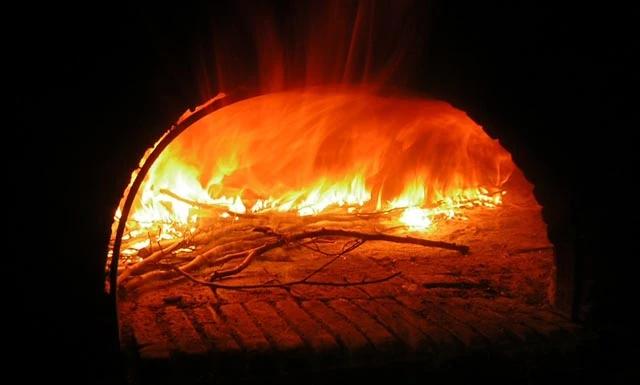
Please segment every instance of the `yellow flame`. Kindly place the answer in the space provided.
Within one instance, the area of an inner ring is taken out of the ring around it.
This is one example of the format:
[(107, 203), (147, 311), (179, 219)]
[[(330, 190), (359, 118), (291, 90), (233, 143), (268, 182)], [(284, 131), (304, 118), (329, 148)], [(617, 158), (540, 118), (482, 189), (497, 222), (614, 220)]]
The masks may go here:
[(400, 218), (400, 221), (409, 227), (410, 230), (424, 231), (430, 227), (432, 223), (429, 210), (421, 208), (415, 207), (409, 207), (404, 210)]
[(371, 199), (371, 193), (366, 189), (363, 175), (357, 175), (350, 180), (348, 179), (338, 183), (331, 183), (325, 180), (319, 182), (307, 193), (305, 197), (296, 207), (300, 216), (319, 214), (330, 206), (335, 205), (339, 207), (348, 206), (362, 206)]
[(398, 208), (418, 206), (422, 206), (425, 201), (425, 188), (423, 180), (420, 178), (416, 178), (408, 184), (402, 194), (398, 197), (389, 202), (389, 208)]

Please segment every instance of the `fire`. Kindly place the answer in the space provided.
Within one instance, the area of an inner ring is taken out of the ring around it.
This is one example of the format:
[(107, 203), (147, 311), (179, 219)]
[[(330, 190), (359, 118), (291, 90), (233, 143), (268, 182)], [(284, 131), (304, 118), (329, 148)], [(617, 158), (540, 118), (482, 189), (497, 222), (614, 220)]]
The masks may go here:
[(327, 90), (323, 89), (269, 94), (241, 101), (215, 111), (195, 123), (173, 141), (152, 166), (138, 193), (127, 224), (129, 230), (141, 233), (154, 231), (160, 240), (183, 236), (197, 227), (198, 220), (212, 213), (202, 208), (218, 208), (216, 217), (223, 221), (247, 214), (291, 213), (300, 216), (307, 216), (338, 212), (349, 214), (384, 212), (399, 213), (392, 219), (409, 231), (425, 231), (433, 227), (435, 217), (452, 218), (461, 209), (477, 206), (495, 207), (501, 203), (503, 186), (514, 167), (509, 154), (464, 113), (443, 102), (428, 100), (380, 96), (354, 89)]
[(430, 218), (429, 210), (416, 207), (409, 207), (403, 211), (400, 221), (408, 226), (412, 230), (425, 230), (431, 226), (432, 222)]

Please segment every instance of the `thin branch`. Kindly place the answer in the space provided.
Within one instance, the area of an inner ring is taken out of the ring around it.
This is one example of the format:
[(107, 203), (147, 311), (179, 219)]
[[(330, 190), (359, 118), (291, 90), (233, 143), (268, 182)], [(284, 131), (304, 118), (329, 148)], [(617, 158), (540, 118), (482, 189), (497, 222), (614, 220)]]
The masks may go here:
[(305, 248), (317, 253), (327, 256), (335, 256), (335, 253), (332, 253), (326, 252), (320, 249), (319, 245), (315, 242), (305, 242), (303, 243), (299, 243), (298, 245)]
[(231, 268), (222, 270), (215, 271), (210, 278), (212, 281), (223, 277), (239, 273), (250, 265), (254, 258), (268, 251), (279, 247), (285, 244), (285, 240), (281, 238), (271, 243), (265, 244), (257, 248), (247, 251), (249, 252), (234, 253), (234, 255), (228, 255), (214, 262), (222, 260), (228, 261), (244, 254), (246, 254), (245, 258), (237, 265)]
[(257, 216), (252, 214), (242, 213), (237, 213), (224, 208), (222, 205), (205, 203), (200, 202), (185, 198), (167, 189), (160, 189), (159, 192), (172, 198), (195, 207), (208, 210), (219, 210), (223, 213), (225, 213), (232, 216), (236, 216), (244, 218), (256, 218)]
[[(299, 217), (296, 215), (301, 220), (303, 224), (307, 224), (323, 221), (345, 221), (352, 222), (355, 220), (367, 220), (383, 216), (405, 210), (404, 206), (399, 208), (394, 208), (382, 211), (362, 212), (351, 213), (347, 214), (343, 213), (326, 213), (315, 215)], [(225, 209), (220, 205), (201, 202), (189, 199), (181, 196), (168, 189), (160, 189), (159, 192), (172, 198), (191, 206), (207, 210), (219, 210), (233, 216), (245, 218), (259, 218), (264, 216), (259, 213), (255, 214), (245, 213), (236, 213)], [(275, 213), (271, 210), (264, 212), (270, 215), (277, 214), (283, 215), (281, 213)]]
[(221, 208), (219, 205), (204, 203), (185, 198), (167, 189), (160, 189), (159, 192), (170, 197), (179, 201), (195, 207), (206, 209)]
[(270, 233), (279, 235), (288, 243), (310, 238), (327, 237), (346, 237), (360, 239), (366, 241), (384, 241), (396, 243), (413, 244), (428, 247), (439, 248), (457, 251), (464, 255), (469, 254), (469, 247), (465, 245), (461, 245), (447, 242), (429, 240), (421, 238), (406, 236), (398, 236), (382, 233), (371, 233), (339, 229), (328, 229), (324, 228), (317, 230), (306, 231), (287, 235), (278, 234), (270, 230), (266, 230), (263, 228), (257, 228), (253, 231), (265, 232), (270, 231)]
[(143, 268), (156, 262), (183, 244), (183, 240), (178, 240), (168, 246), (168, 248), (159, 250), (149, 256), (138, 263), (125, 270), (118, 276), (117, 283), (119, 285), (132, 274), (137, 272), (143, 269)]
[[(242, 250), (226, 254), (221, 257), (216, 259), (212, 261), (210, 265), (213, 266), (220, 265), (232, 260), (244, 257), (250, 252), (254, 249), (256, 249), (259, 247), (254, 247), (254, 248)], [(193, 260), (191, 264), (198, 265), (202, 263), (212, 257), (219, 254), (222, 251), (229, 248), (229, 243), (221, 245), (212, 248), (201, 254)], [(247, 243), (251, 243), (255, 245), (259, 239), (243, 239), (241, 242), (245, 244), (245, 248)]]
[(343, 247), (342, 251), (338, 253), (330, 260), (309, 274), (302, 280), (306, 281), (333, 263), (342, 256), (349, 252), (353, 251), (366, 242), (361, 240), (356, 240), (353, 244), (348, 247)]
[[(269, 235), (280, 237), (271, 243), (265, 244), (255, 249), (247, 251), (244, 260), (237, 265), (231, 268), (223, 270), (218, 270), (211, 275), (210, 280), (214, 281), (220, 278), (239, 273), (248, 267), (256, 257), (271, 250), (282, 246), (286, 244), (299, 241), (304, 239), (333, 236), (334, 237), (347, 237), (359, 239), (361, 241), (383, 241), (407, 244), (414, 244), (428, 247), (432, 247), (458, 251), (462, 254), (467, 254), (469, 250), (468, 246), (439, 241), (435, 241), (412, 237), (407, 236), (403, 237), (380, 233), (368, 233), (348, 230), (336, 229), (327, 229), (323, 228), (319, 230), (307, 231), (286, 235), (275, 233), (272, 229), (263, 226), (254, 228), (254, 231)], [(243, 255), (242, 252), (232, 256), (236, 258)]]
[[(166, 266), (177, 271), (186, 278), (195, 283), (218, 289), (238, 290), (253, 289), (265, 289), (274, 288), (289, 289), (294, 286), (299, 285), (331, 286), (336, 287), (345, 287), (365, 285), (380, 283), (390, 280), (400, 275), (402, 272), (397, 272), (387, 276), (378, 279), (368, 280), (364, 280), (357, 282), (336, 282), (310, 281), (303, 279), (282, 283), (270, 283), (246, 285), (229, 285), (206, 281), (201, 280), (181, 270), (180, 268), (172, 266)], [(272, 280), (267, 282), (272, 282)]]

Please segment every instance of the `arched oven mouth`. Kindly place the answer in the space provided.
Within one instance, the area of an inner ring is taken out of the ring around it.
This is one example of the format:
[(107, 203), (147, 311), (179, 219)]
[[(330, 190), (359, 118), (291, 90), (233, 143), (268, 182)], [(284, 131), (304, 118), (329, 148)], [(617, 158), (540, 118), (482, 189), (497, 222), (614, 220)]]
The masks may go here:
[[(377, 95), (367, 90), (325, 88), (260, 95), (220, 95), (192, 111), (186, 112), (143, 157), (117, 209), (109, 251), (107, 290), (117, 304), (121, 346), (143, 362), (181, 362), (183, 356), (223, 357), (241, 354), (249, 366), (256, 355), (271, 361), (277, 356), (289, 360), (301, 351), (307, 364), (325, 356), (336, 367), (366, 365), (374, 350), (391, 362), (400, 355), (428, 361), (434, 357), (489, 344), (505, 344), (516, 347), (559, 333), (573, 335), (576, 327), (554, 310), (556, 283), (554, 251), (531, 184), (504, 148), (463, 112), (446, 103), (425, 99)], [(214, 365), (216, 373), (225, 373), (225, 367)]]

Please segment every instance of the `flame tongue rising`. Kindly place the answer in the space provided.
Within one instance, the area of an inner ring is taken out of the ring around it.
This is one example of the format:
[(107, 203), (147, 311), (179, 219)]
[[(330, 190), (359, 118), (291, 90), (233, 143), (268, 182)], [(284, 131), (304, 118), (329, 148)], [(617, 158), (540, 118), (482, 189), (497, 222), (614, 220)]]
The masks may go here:
[[(398, 220), (413, 230), (425, 230), (431, 225), (431, 216), (443, 214), (451, 218), (458, 207), (475, 204), (495, 205), (500, 203), (501, 194), (490, 194), (489, 187), (498, 190), (510, 175), (513, 165), (509, 154), (462, 112), (443, 102), (378, 96), (354, 90), (272, 93), (245, 100), (217, 110), (195, 123), (170, 144), (153, 165), (139, 192), (130, 218), (143, 227), (156, 223), (190, 224), (198, 217), (189, 201), (219, 206), (232, 213), (295, 212), (300, 216), (315, 215), (333, 207), (341, 208), (347, 212), (366, 212), (405, 208)], [(174, 196), (162, 192), (170, 191)]]

